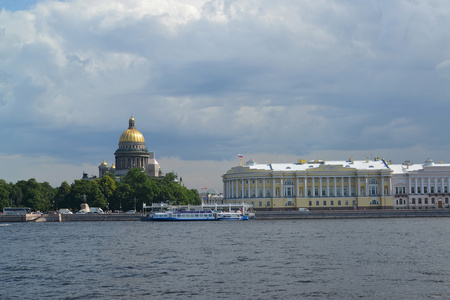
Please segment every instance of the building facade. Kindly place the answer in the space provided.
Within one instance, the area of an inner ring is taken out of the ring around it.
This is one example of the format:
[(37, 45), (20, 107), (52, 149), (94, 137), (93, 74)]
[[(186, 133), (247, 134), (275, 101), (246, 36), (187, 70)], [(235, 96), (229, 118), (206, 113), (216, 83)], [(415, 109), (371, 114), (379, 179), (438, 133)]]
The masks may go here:
[(115, 165), (114, 163), (110, 166), (103, 160), (99, 167), (99, 177), (101, 177), (108, 172), (113, 173), (118, 177), (124, 175), (132, 168), (143, 168), (149, 177), (159, 177), (163, 175), (158, 162), (156, 161), (154, 152), (149, 152), (146, 146), (144, 136), (135, 127), (135, 120), (132, 115), (129, 120), (129, 127), (122, 134), (119, 139), (118, 148), (115, 152)]
[(385, 160), (381, 159), (358, 161), (354, 161), (352, 158), (346, 161), (308, 161), (300, 160), (296, 163), (258, 164), (251, 160), (244, 165), (234, 167), (223, 175), (224, 202), (233, 204), (246, 203), (260, 210), (298, 210), (298, 208), (319, 209), (393, 209), (393, 198), (391, 192), (391, 170)]
[(406, 161), (402, 164), (391, 164), (390, 167), (393, 171), (392, 178), (392, 193), (394, 196), (393, 203), (394, 209), (435, 209), (450, 208), (450, 202), (449, 204), (450, 194), (449, 190), (450, 184), (450, 164), (445, 164), (441, 162), (437, 164), (429, 158), (424, 164), (416, 164)]

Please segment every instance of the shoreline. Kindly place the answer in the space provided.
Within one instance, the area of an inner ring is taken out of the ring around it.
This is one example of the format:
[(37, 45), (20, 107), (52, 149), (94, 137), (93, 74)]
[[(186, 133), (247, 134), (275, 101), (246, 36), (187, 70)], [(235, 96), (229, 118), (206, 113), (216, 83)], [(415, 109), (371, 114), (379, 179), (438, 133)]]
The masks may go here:
[[(450, 209), (439, 209), (435, 210), (335, 210), (317, 210), (305, 212), (293, 211), (256, 211), (256, 215), (255, 220), (284, 220), (307, 219), (350, 219), (373, 218), (401, 218), (446, 217), (450, 217)], [(66, 214), (47, 214), (39, 215), (35, 214), (17, 215), (0, 215), (0, 223), (25, 222), (75, 222), (98, 221), (140, 221), (141, 214), (123, 214), (74, 214), (70, 215)]]

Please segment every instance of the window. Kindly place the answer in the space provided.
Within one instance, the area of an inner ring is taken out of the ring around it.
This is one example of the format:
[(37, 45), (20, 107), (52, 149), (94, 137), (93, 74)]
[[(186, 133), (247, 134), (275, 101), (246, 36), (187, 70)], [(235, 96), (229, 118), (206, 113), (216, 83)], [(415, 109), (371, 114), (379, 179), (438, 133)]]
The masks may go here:
[(412, 204), (415, 204), (415, 198), (412, 198), (411, 202), (412, 201), (411, 205)]
[(349, 203), (347, 199), (345, 202), (345, 205), (349, 205)]
[(266, 179), (268, 180), (265, 182), (269, 184), (270, 183), (270, 179)]
[(266, 206), (266, 207), (270, 207), (270, 201), (267, 201)]
[(317, 189), (316, 188), (314, 192), (315, 194), (313, 195), (318, 196), (319, 196), (319, 190)]
[(294, 195), (294, 187), (292, 186), (285, 186), (284, 192), (286, 194), (284, 195), (290, 197)]
[(252, 180), (252, 183), (255, 184), (255, 180)]
[(428, 193), (426, 185), (424, 188), (423, 186), (424, 192), (424, 193)]
[(326, 200), (323, 200), (323, 205), (326, 206), (327, 204)]
[(311, 196), (311, 189), (308, 189), (308, 196)]
[(322, 189), (322, 196), (326, 196), (326, 190), (324, 189)]
[(340, 178), (338, 178), (336, 180), (338, 184), (340, 182)]
[(259, 205), (261, 208), (262, 205), (262, 201), (259, 201)]
[(332, 199), (330, 202), (331, 207), (332, 206), (334, 205), (334, 201)]
[(319, 201), (316, 201), (316, 206), (319, 206)]
[(294, 181), (292, 179), (288, 179), (286, 180), (285, 180), (284, 184), (287, 185), (294, 185)]
[(374, 185), (370, 185), (372, 186), (369, 186), (369, 194), (372, 195), (378, 195), (378, 186)]
[(322, 178), (322, 182), (325, 183), (326, 182), (326, 178)]
[(266, 189), (266, 196), (268, 197), (272, 196), (271, 195), (270, 189)]
[(263, 197), (263, 189), (259, 189), (259, 197)]
[(369, 204), (372, 205), (379, 205), (380, 204), (378, 200), (372, 199), (374, 200), (371, 200)]
[(370, 178), (369, 180), (369, 184), (378, 184), (378, 180), (375, 178)]
[(420, 194), (421, 194), (421, 187), (417, 187), (417, 193)]
[(259, 181), (260, 185), (262, 182), (262, 180), (260, 178)]
[(331, 187), (329, 190), (329, 196), (333, 196), (333, 190)]
[(338, 200), (338, 206), (342, 205), (341, 204), (341, 200)]
[(431, 193), (434, 193), (434, 186), (432, 186), (430, 187)]
[(309, 201), (309, 206), (312, 206), (312, 201)]
[(295, 204), (292, 200), (288, 200), (285, 204), (285, 206), (295, 206)]

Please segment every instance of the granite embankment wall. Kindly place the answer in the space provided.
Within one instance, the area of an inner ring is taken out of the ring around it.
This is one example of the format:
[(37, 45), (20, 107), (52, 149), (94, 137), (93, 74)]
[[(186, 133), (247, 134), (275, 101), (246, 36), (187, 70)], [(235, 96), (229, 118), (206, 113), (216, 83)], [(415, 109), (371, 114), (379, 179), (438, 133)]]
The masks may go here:
[(25, 215), (0, 215), (0, 222), (61, 222), (84, 221), (136, 221), (140, 220), (140, 214), (71, 214), (73, 215), (65, 214), (44, 214), (40, 215), (36, 214), (29, 214)]
[(256, 212), (256, 218), (259, 220), (282, 219), (323, 219), (368, 218), (395, 218), (418, 217), (450, 217), (450, 210), (439, 209), (441, 210), (365, 210), (351, 210), (347, 211), (339, 210), (341, 211), (318, 210), (306, 212), (290, 211), (266, 211)]

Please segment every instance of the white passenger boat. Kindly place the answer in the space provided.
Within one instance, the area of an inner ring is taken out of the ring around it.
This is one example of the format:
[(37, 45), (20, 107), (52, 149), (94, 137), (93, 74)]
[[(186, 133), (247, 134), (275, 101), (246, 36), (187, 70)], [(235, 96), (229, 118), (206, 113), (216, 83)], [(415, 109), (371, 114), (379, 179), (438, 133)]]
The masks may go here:
[(204, 208), (202, 207), (189, 206), (185, 207), (168, 207), (165, 210), (164, 207), (159, 207), (163, 210), (159, 211), (153, 211), (148, 214), (144, 212), (143, 216), (141, 218), (142, 221), (217, 221), (217, 215), (210, 209)]
[(150, 206), (147, 206), (144, 202), (141, 219), (143, 221), (205, 221), (228, 220), (246, 220), (254, 218), (254, 213), (248, 211), (248, 207), (245, 205), (212, 205), (190, 206), (191, 205), (183, 206), (173, 206), (163, 203), (154, 203)]

